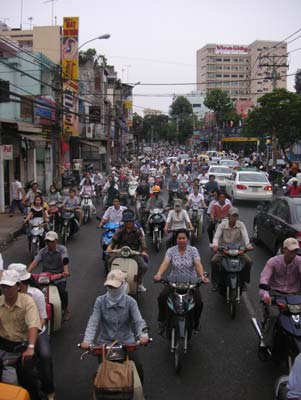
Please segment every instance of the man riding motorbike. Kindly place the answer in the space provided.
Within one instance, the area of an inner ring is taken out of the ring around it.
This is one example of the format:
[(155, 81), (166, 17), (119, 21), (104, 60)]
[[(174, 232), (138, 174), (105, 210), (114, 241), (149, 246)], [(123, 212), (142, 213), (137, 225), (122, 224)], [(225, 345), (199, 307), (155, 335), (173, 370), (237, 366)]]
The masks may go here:
[(280, 292), (282, 295), (287, 294), (295, 294), (300, 292), (301, 288), (301, 257), (297, 255), (299, 244), (296, 238), (287, 238), (283, 243), (283, 254), (272, 257), (266, 262), (265, 266), (260, 275), (260, 285), (269, 285), (270, 291), (260, 289), (259, 294), (264, 303), (268, 305), (268, 316), (264, 330), (263, 341), (260, 346), (272, 349), (274, 344), (274, 328), (280, 314), (277, 306), (272, 304), (272, 297)]
[(105, 224), (109, 222), (114, 222), (112, 223), (120, 224), (122, 217), (123, 211), (127, 209), (126, 208), (125, 206), (121, 206), (120, 201), (120, 199), (117, 195), (113, 200), (113, 206), (110, 206), (105, 212), (98, 226), (100, 229)]
[(205, 184), (204, 189), (206, 193), (210, 194), (215, 190), (220, 190), (220, 188), (219, 184), (215, 179), (215, 175), (211, 174), (209, 176), (209, 181)]
[(174, 193), (179, 191), (180, 185), (178, 181), (177, 180), (177, 174), (175, 173), (172, 174), (172, 179), (169, 181), (168, 186), (168, 190), (169, 194), (168, 203), (169, 205), (173, 205), (172, 204), (174, 197)]
[[(145, 262), (143, 257), (148, 258), (146, 242), (141, 230), (135, 227), (134, 214), (131, 210), (124, 210), (122, 220), (124, 223), (124, 227), (115, 233), (107, 249), (108, 252), (116, 248), (119, 249), (123, 247), (123, 246), (127, 246), (136, 251), (141, 251), (141, 256), (134, 256), (131, 258), (135, 259), (138, 265), (138, 283), (137, 292), (145, 292), (146, 290), (143, 284), (143, 278), (147, 270), (147, 265)], [(114, 255), (109, 258), (109, 266), (114, 259), (119, 256)]]
[(153, 185), (152, 191), (154, 196), (148, 199), (147, 204), (147, 209), (150, 210), (157, 208), (163, 209), (165, 206), (165, 201), (163, 197), (160, 194), (161, 189), (159, 185), (155, 185), (154, 187)]
[[(149, 199), (150, 193), (150, 189), (145, 179), (141, 179), (141, 181), (136, 190), (134, 197), (136, 199), (136, 210), (139, 220), (141, 220), (140, 212), (141, 204), (139, 197), (141, 196), (141, 197), (147, 201)], [(138, 196), (138, 200), (137, 198)]]
[[(116, 340), (124, 344), (132, 344), (138, 337), (141, 344), (147, 344), (149, 340), (147, 326), (141, 315), (136, 301), (131, 297), (126, 294), (125, 285), (125, 279), (126, 275), (120, 270), (113, 270), (108, 274), (104, 285), (107, 291), (104, 295), (97, 297), (93, 310), (88, 322), (81, 348), (87, 350), (94, 341), (97, 332), (99, 331), (99, 336), (97, 337), (96, 344), (110, 344)], [(143, 382), (143, 368), (137, 356), (137, 352), (132, 352), (128, 355), (135, 363), (142, 384)]]
[(215, 228), (216, 230), (216, 224), (221, 222), (222, 220), (228, 216), (229, 210), (230, 210), (232, 206), (231, 202), (227, 199), (226, 200), (226, 196), (224, 192), (219, 192), (217, 202), (213, 204), (210, 214), (210, 222), (208, 226), (207, 231), (209, 239), (210, 244), (211, 243), (213, 239)]
[[(231, 245), (232, 244), (243, 246), (248, 250), (252, 250), (253, 246), (251, 245), (245, 224), (238, 220), (239, 213), (237, 208), (231, 207), (228, 213), (228, 220), (219, 224), (213, 239), (213, 250), (215, 254), (211, 261), (212, 290), (216, 291), (218, 285), (222, 260), (224, 256), (222, 252), (219, 252), (219, 246)], [(239, 256), (242, 258), (245, 265), (243, 271), (242, 281), (245, 283), (250, 283), (250, 271), (252, 264), (252, 260), (245, 253)]]
[(47, 246), (41, 250), (29, 266), (28, 268), (28, 272), (33, 271), (38, 265), (41, 261), (43, 269), (42, 272), (49, 272), (53, 274), (58, 274), (62, 273), (63, 277), (57, 281), (55, 281), (61, 300), (62, 304), (62, 309), (64, 312), (64, 320), (67, 321), (71, 319), (71, 314), (70, 309), (68, 303), (68, 293), (66, 289), (67, 283), (66, 278), (70, 276), (69, 267), (69, 259), (67, 250), (65, 246), (57, 244), (58, 240), (58, 236), (56, 232), (52, 231), (48, 231), (46, 235), (45, 240)]

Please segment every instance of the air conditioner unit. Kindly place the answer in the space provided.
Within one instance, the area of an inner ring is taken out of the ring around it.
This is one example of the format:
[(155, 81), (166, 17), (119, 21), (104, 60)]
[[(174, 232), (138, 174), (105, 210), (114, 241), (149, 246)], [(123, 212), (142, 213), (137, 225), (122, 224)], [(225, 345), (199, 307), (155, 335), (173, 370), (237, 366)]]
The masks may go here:
[(86, 138), (91, 139), (93, 138), (94, 130), (94, 124), (90, 123), (91, 124), (86, 124)]

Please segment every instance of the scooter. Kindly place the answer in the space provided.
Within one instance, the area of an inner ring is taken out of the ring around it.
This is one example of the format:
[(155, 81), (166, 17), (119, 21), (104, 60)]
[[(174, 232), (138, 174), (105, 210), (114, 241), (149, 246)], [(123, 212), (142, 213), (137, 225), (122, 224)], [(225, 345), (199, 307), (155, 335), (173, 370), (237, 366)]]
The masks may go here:
[[(97, 345), (91, 344), (89, 350), (83, 352), (80, 358), (82, 360), (86, 354), (104, 357), (109, 361), (122, 363), (128, 359), (128, 354), (129, 352), (137, 350), (141, 345), (139, 341), (135, 343), (131, 344), (123, 344), (118, 342), (114, 342), (111, 344), (101, 345)], [(122, 399), (141, 400), (145, 400), (142, 384), (135, 364), (133, 361), (129, 361), (132, 366), (133, 374), (133, 391), (127, 394), (127, 393), (114, 392), (106, 393), (102, 390), (100, 390), (93, 385), (93, 400)], [(77, 346), (80, 347), (80, 344)]]
[(44, 245), (45, 230), (43, 218), (38, 217), (28, 221), (30, 226), (29, 227), (28, 241), (29, 247), (29, 251), (31, 255), (32, 259), (34, 259), (36, 255), (37, 255), (39, 251)]
[(163, 238), (163, 231), (165, 223), (164, 210), (162, 209), (156, 208), (152, 210), (150, 210), (149, 223), (149, 228), (152, 235), (152, 241), (154, 245), (157, 252), (159, 252), (161, 243)]
[(61, 202), (57, 202), (54, 200), (50, 201), (49, 200), (48, 206), (49, 206), (48, 210), (49, 218), (49, 229), (52, 231), (57, 231), (59, 228), (59, 215), (62, 204)]
[(190, 215), (191, 222), (193, 227), (192, 238), (192, 243), (193, 243), (198, 239), (200, 239), (203, 231), (204, 231), (204, 219), (203, 214), (204, 216), (203, 208), (198, 205), (194, 205), (191, 210)]
[[(263, 302), (263, 320), (260, 328), (256, 318), (252, 318), (252, 323), (256, 333), (260, 340), (260, 343), (258, 349), (258, 355), (261, 361), (266, 361), (269, 357), (274, 357), (277, 359), (282, 359), (286, 360), (289, 368), (290, 369), (296, 356), (301, 352), (301, 295), (285, 295), (275, 292), (272, 298), (272, 303), (278, 307), (280, 314), (276, 327), (275, 334), (275, 340), (273, 349), (269, 349), (265, 353), (261, 351), (261, 343), (263, 339), (263, 335), (262, 331), (264, 331), (268, 315), (268, 306)], [(260, 288), (268, 291), (270, 290), (269, 286), (260, 284)]]
[(224, 256), (222, 260), (222, 264), (218, 286), (218, 290), (221, 295), (226, 298), (226, 302), (229, 306), (229, 308), (231, 319), (235, 319), (236, 313), (236, 307), (240, 302), (243, 287), (245, 282), (241, 279), (241, 274), (245, 266), (240, 256), (247, 250), (241, 246), (235, 245), (229, 245), (227, 246), (220, 246), (218, 251), (223, 252)]
[(89, 220), (90, 216), (90, 212), (92, 205), (92, 200), (91, 196), (87, 195), (82, 195), (81, 207), (83, 212), (83, 221), (86, 225)]
[(47, 318), (46, 325), (46, 329), (49, 336), (50, 336), (55, 332), (61, 329), (62, 325), (63, 317), (63, 312), (62, 308), (61, 301), (57, 287), (54, 283), (56, 281), (63, 278), (63, 273), (56, 274), (52, 274), (48, 272), (43, 272), (38, 274), (32, 274), (32, 276), (39, 285), (43, 292), (45, 297), (46, 305)]
[(186, 274), (181, 274), (177, 275), (171, 275), (165, 279), (161, 279), (161, 283), (171, 288), (171, 292), (168, 297), (167, 304), (169, 315), (164, 334), (170, 341), (170, 349), (174, 356), (174, 366), (177, 373), (180, 371), (182, 364), (183, 356), (188, 352), (188, 343), (192, 336), (194, 323), (194, 313), (195, 303), (193, 295), (193, 290), (201, 285), (202, 281), (196, 277), (193, 277)]
[(61, 226), (61, 237), (64, 245), (66, 245), (68, 238), (69, 238), (75, 233), (79, 230), (79, 223), (75, 217), (74, 209), (72, 208), (64, 208), (61, 214), (61, 221), (62, 219)]
[(113, 222), (109, 222), (105, 224), (102, 227), (104, 230), (101, 236), (100, 243), (101, 241), (102, 250), (103, 254), (102, 257), (104, 261), (106, 275), (109, 271), (108, 264), (108, 254), (106, 250), (113, 236), (117, 230), (118, 228), (119, 230), (120, 225)]
[(114, 249), (109, 252), (109, 254), (115, 254), (119, 256), (114, 259), (111, 264), (110, 270), (118, 269), (126, 273), (127, 293), (131, 295), (137, 295), (138, 266), (137, 261), (130, 257), (135, 256), (141, 256), (141, 253), (133, 250), (129, 246), (124, 246), (120, 249)]

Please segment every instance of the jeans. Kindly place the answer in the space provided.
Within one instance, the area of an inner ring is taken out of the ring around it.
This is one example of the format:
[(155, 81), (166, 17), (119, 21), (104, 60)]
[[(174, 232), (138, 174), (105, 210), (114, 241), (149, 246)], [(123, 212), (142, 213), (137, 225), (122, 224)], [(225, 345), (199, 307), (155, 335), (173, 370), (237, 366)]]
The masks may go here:
[(21, 213), (25, 215), (26, 213), (26, 207), (23, 206), (22, 201), (22, 200), (13, 199), (10, 207), (9, 214), (14, 214), (16, 207), (20, 210)]
[(46, 331), (46, 330), (38, 336), (37, 346), (36, 344), (39, 360), (40, 370), (42, 386), (43, 391), (47, 393), (53, 393), (55, 389), (54, 388), (53, 366), (53, 362), (51, 352), (49, 336)]

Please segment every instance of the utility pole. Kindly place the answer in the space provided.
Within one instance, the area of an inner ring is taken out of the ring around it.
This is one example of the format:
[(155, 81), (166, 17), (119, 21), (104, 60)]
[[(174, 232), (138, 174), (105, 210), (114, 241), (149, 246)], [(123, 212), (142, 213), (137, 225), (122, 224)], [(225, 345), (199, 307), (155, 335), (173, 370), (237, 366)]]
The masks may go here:
[[(288, 68), (287, 59), (287, 54), (284, 55), (268, 54), (266, 55), (261, 55), (259, 58), (259, 67), (265, 67), (272, 70), (269, 76), (268, 73), (264, 79), (268, 79), (272, 80), (273, 91), (277, 89), (277, 81), (281, 79), (281, 75), (278, 71), (279, 68)], [(275, 168), (277, 164), (278, 143), (277, 136), (275, 130), (272, 133), (272, 164)], [(284, 60), (286, 62), (283, 62), (283, 58)]]

